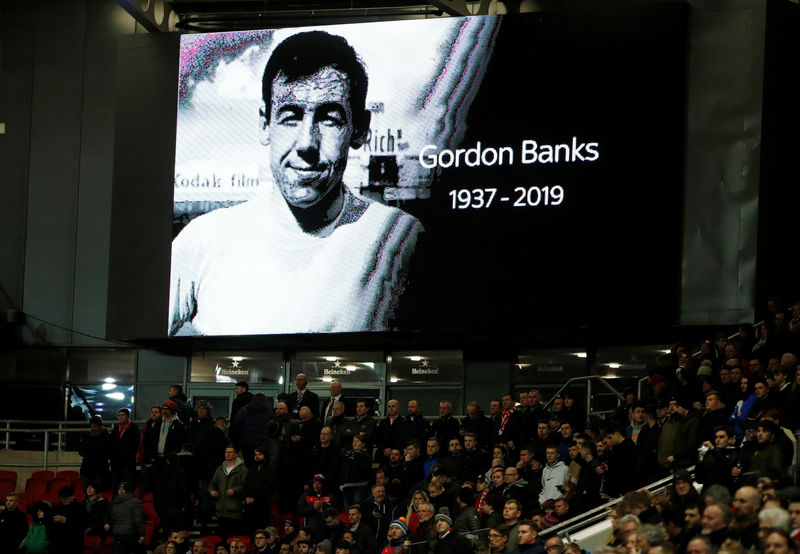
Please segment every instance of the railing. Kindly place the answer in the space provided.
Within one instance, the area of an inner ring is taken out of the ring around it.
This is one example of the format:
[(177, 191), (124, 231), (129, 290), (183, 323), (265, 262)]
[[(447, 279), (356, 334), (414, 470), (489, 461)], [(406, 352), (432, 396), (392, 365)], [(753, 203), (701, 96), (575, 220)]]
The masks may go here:
[[(556, 534), (569, 543), (569, 536), (576, 532), (599, 522), (607, 518), (611, 509), (621, 502), (622, 497), (610, 501), (604, 504), (540, 532), (539, 536), (545, 536)], [(672, 475), (636, 490), (646, 490), (652, 494), (659, 493), (665, 490), (668, 485), (672, 483), (673, 479)], [(695, 466), (691, 466), (688, 470), (694, 478)]]
[(547, 409), (559, 395), (572, 384), (577, 383), (586, 383), (586, 423), (589, 424), (589, 417), (593, 414), (602, 414), (609, 413), (608, 411), (602, 412), (593, 412), (591, 408), (592, 392), (592, 387), (593, 383), (597, 383), (615, 395), (619, 404), (624, 401), (623, 395), (608, 383), (603, 377), (594, 375), (593, 376), (577, 377), (569, 379), (543, 406)]

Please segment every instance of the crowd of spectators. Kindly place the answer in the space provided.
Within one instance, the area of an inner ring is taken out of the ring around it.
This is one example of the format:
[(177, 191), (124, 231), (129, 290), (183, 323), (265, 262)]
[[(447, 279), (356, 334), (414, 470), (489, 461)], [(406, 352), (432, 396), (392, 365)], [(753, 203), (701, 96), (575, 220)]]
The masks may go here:
[[(614, 530), (605, 549), (633, 554), (765, 551), (771, 554), (797, 550), (794, 540), (800, 538), (800, 489), (793, 488), (796, 446), (794, 431), (800, 427), (800, 370), (796, 353), (800, 331), (800, 306), (796, 304), (790, 318), (777, 311), (754, 339), (745, 325), (732, 341), (722, 333), (704, 342), (694, 357), (684, 345), (676, 345), (651, 373), (642, 397), (627, 389), (619, 409), (601, 419), (588, 418), (579, 399), (568, 392), (551, 400), (546, 408), (538, 389), (503, 394), (490, 403), (487, 415), (476, 402), (468, 402), (466, 416), (458, 420), (448, 399), (439, 402), (439, 418), (425, 419), (419, 400), (409, 401), (403, 414), (398, 400), (387, 401), (385, 417), (376, 418), (369, 401), (359, 400), (355, 417), (346, 418), (342, 383), (332, 382), (327, 400), (309, 390), (306, 375), (297, 375), (295, 391), (279, 396), (274, 405), (262, 394), (250, 394), (247, 382), (237, 383), (231, 418), (213, 417), (208, 404), (190, 405), (179, 386), (171, 387), (169, 400), (151, 409), (150, 419), (139, 430), (126, 410), (120, 410), (117, 425), (108, 433), (98, 418), (92, 418), (90, 434), (81, 442), (82, 476), (90, 495), (82, 505), (87, 517), (66, 516), (93, 533), (113, 535), (122, 552), (133, 551), (144, 542), (136, 499), (151, 492), (164, 542), (156, 552), (395, 553), (424, 545), (422, 552), (472, 552), (465, 536), (483, 529), (490, 552), (581, 553), (580, 544), (564, 544), (556, 535), (545, 542), (539, 533), (610, 500), (623, 497), (610, 514)], [(56, 511), (40, 506), (21, 538), (39, 526), (50, 535), (51, 552), (72, 552), (58, 546), (59, 528)], [(651, 496), (639, 487), (672, 476), (669, 492)], [(191, 545), (180, 540), (194, 527), (202, 536), (222, 539), (213, 549), (204, 538)], [(108, 506), (97, 507), (95, 491), (110, 488), (119, 493)], [(0, 526), (14, 510), (7, 499)], [(118, 513), (127, 509), (124, 525)]]

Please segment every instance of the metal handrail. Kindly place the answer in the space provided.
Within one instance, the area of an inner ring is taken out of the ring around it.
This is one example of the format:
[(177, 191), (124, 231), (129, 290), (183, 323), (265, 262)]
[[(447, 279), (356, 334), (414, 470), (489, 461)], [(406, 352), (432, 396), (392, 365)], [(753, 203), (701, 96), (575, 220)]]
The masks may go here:
[(617, 397), (618, 405), (624, 400), (624, 396), (612, 387), (602, 376), (593, 375), (587, 376), (570, 378), (565, 384), (561, 386), (555, 394), (543, 405), (546, 410), (555, 399), (567, 388), (573, 383), (578, 382), (586, 382), (587, 389), (585, 394), (586, 400), (586, 423), (589, 424), (589, 418), (592, 413), (591, 406), (591, 401), (592, 397), (591, 390), (591, 386), (594, 381), (598, 381)]
[[(572, 518), (547, 529), (540, 531), (539, 535), (546, 535), (555, 533), (562, 537), (566, 537), (578, 530), (585, 528), (606, 518), (611, 509), (622, 501), (623, 497), (619, 497), (593, 509), (582, 513)], [(657, 493), (663, 491), (673, 480), (673, 476), (671, 475), (636, 490), (646, 490), (651, 493)], [(693, 478), (696, 466), (692, 466), (687, 469)]]

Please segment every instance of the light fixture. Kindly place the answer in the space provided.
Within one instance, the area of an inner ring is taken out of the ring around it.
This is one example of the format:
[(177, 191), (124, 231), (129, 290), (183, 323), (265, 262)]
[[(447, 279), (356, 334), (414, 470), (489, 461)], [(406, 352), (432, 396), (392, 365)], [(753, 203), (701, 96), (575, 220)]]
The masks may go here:
[(115, 383), (116, 381), (114, 378), (110, 377), (106, 378), (104, 380), (105, 383)]
[(390, 383), (397, 383), (399, 379), (396, 377), (391, 377), (390, 379)]
[(352, 372), (357, 371), (358, 367), (355, 365), (348, 365), (344, 367), (347, 371), (351, 371)]
[(105, 383), (101, 385), (101, 389), (106, 391), (108, 390), (112, 390), (116, 388), (116, 385), (112, 383)]
[(284, 382), (284, 377), (282, 376), (280, 376), (278, 382), (281, 386)]
[(339, 359), (335, 356), (325, 356), (324, 359), (329, 362), (334, 362), (338, 360)]
[(235, 362), (239, 362), (243, 361), (244, 358), (241, 356), (231, 356), (230, 359)]
[(329, 383), (333, 381), (333, 378), (330, 376), (324, 376), (321, 378), (322, 382)]
[(579, 358), (587, 358), (587, 353), (585, 352), (577, 352), (573, 354)]
[(424, 358), (421, 356), (407, 356), (408, 359), (412, 361), (417, 362), (421, 361)]
[(607, 364), (609, 368), (613, 369), (617, 369), (621, 367), (621, 364), (615, 362), (611, 362)]
[(112, 392), (114, 393), (109, 393), (105, 395), (108, 398), (115, 400), (123, 400), (125, 399), (125, 395), (121, 392)]

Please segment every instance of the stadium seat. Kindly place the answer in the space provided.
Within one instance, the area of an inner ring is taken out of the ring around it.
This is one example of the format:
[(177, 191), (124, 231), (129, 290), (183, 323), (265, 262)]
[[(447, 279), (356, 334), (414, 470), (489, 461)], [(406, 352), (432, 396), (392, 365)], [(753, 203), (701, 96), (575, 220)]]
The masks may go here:
[(42, 480), (33, 478), (29, 478), (26, 482), (25, 488), (25, 492), (30, 494), (32, 500), (36, 500), (40, 496), (47, 492), (47, 482)]
[(0, 479), (0, 498), (3, 502), (7, 494), (15, 491), (15, 482), (9, 479)]
[(151, 545), (155, 531), (155, 524), (151, 521), (145, 520), (145, 546)]
[(112, 492), (108, 491), (99, 491), (98, 494), (103, 497), (110, 502), (112, 502), (113, 498)]
[(154, 503), (151, 501), (143, 501), (141, 502), (145, 517), (145, 521), (152, 521), (155, 525), (156, 530), (160, 522), (160, 519), (154, 507)]
[(17, 479), (17, 472), (9, 470), (0, 470), (0, 480), (8, 480), (12, 481), (14, 485), (14, 489), (16, 489)]
[(213, 549), (215, 549), (218, 543), (223, 539), (220, 536), (212, 535), (209, 536), (204, 536), (199, 538), (202, 540)]
[(233, 540), (238, 540), (246, 544), (248, 552), (250, 549), (251, 544), (251, 540), (249, 537), (245, 536), (232, 536), (227, 539), (227, 544), (230, 545)]
[(83, 554), (100, 554), (103, 540), (100, 536), (85, 536), (83, 543)]
[(34, 471), (31, 475), (31, 479), (37, 479), (45, 481), (52, 481), (55, 477), (55, 473), (50, 470), (40, 470)]
[(48, 492), (53, 492), (58, 493), (61, 488), (65, 486), (71, 486), (71, 482), (67, 480), (63, 479), (54, 479), (48, 482), (47, 487)]
[(56, 471), (54, 478), (57, 479), (64, 479), (69, 481), (74, 486), (77, 481), (80, 477), (79, 472), (75, 470), (62, 470), (57, 472)]

